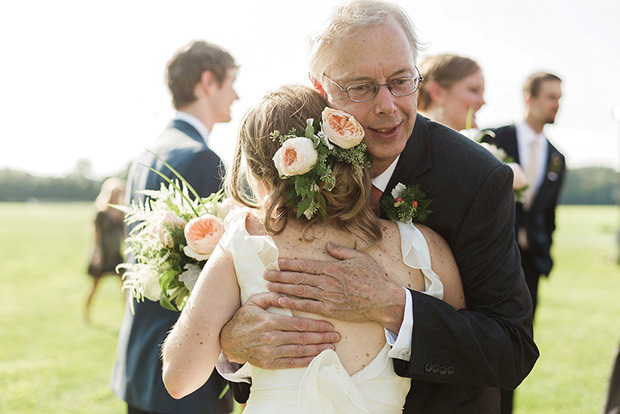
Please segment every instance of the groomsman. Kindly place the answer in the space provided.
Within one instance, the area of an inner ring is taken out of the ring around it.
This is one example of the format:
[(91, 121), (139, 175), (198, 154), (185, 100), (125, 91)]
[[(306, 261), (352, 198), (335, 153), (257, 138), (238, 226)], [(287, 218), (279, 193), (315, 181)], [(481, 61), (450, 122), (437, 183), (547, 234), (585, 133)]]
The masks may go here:
[[(205, 197), (220, 189), (223, 170), (220, 158), (208, 147), (209, 134), (215, 123), (230, 121), (230, 105), (239, 98), (233, 88), (237, 67), (233, 58), (228, 52), (217, 46), (203, 41), (195, 41), (178, 50), (167, 65), (167, 80), (176, 114), (171, 123), (148, 149), (169, 164), (184, 177), (200, 196)], [(215, 373), (204, 386), (192, 394), (180, 400), (173, 399), (164, 388), (161, 371), (160, 347), (169, 331), (177, 320), (179, 313), (163, 309), (159, 303), (147, 300), (139, 303), (132, 299), (135, 310), (133, 314), (128, 303), (119, 334), (117, 356), (111, 383), (111, 387), (118, 397), (127, 402), (129, 414), (156, 413), (175, 413), (228, 414), (232, 409), (232, 399), (229, 394), (220, 400), (219, 396), (227, 383)], [(138, 191), (144, 190), (159, 190), (163, 179), (143, 165), (149, 166), (173, 179), (173, 173), (149, 152), (145, 151), (131, 167), (128, 179), (128, 200), (142, 203), (145, 196)]]
[[(533, 301), (533, 314), (536, 310), (539, 278), (543, 275), (548, 277), (553, 265), (550, 249), (552, 244), (552, 235), (555, 229), (555, 212), (565, 172), (565, 157), (546, 138), (543, 131), (545, 125), (554, 123), (560, 105), (561, 91), (561, 79), (552, 73), (537, 72), (528, 77), (524, 84), (525, 116), (521, 122), (495, 129), (496, 138), (489, 141), (504, 149), (508, 155), (521, 165), (528, 178), (528, 186), (521, 200), (517, 201), (515, 216), (515, 232), (521, 255), (521, 259), (526, 281)], [(512, 413), (513, 390), (502, 390), (502, 413)]]

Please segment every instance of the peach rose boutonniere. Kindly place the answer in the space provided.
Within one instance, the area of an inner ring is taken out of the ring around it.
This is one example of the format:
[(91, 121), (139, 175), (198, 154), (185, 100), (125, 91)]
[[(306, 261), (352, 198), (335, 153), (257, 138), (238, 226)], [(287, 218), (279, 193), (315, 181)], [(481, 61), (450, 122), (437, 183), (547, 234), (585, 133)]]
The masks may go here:
[(135, 261), (119, 265), (119, 269), (126, 269), (123, 278), (123, 289), (129, 290), (132, 297), (139, 302), (148, 299), (159, 303), (163, 308), (179, 311), (184, 308), (198, 275), (224, 233), (223, 217), (235, 206), (225, 199), (221, 191), (204, 198), (199, 196), (189, 184), (165, 162), (163, 163), (177, 175), (178, 180), (172, 180), (155, 170), (169, 185), (162, 183), (160, 190), (142, 192), (147, 196), (142, 204), (133, 202), (130, 206), (114, 206), (125, 213), (125, 221), (131, 229), (126, 241), (127, 249)]
[(296, 215), (298, 219), (303, 215), (306, 219), (311, 220), (318, 211), (324, 219), (326, 215), (326, 204), (323, 191), (331, 191), (336, 184), (333, 174), (332, 167), (335, 162), (344, 162), (354, 165), (356, 172), (361, 172), (362, 168), (370, 165), (366, 152), (366, 145), (363, 141), (364, 135), (364, 130), (357, 120), (351, 115), (345, 112), (325, 107), (320, 121), (308, 119), (304, 131), (291, 130), (286, 135), (277, 130), (271, 133), (271, 138), (279, 141), (281, 146), (274, 156), (273, 160), (281, 178), (285, 180), (291, 180), (293, 185), (287, 196), (287, 202), (292, 206), (297, 208)]

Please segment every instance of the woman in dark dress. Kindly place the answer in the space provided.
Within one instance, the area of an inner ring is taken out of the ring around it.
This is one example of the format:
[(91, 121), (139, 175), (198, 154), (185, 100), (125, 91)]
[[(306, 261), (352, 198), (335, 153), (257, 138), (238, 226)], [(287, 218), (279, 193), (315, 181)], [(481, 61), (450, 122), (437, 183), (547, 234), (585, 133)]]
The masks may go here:
[(92, 276), (93, 283), (85, 304), (85, 321), (89, 322), (91, 303), (101, 277), (107, 274), (116, 274), (116, 266), (124, 261), (121, 252), (121, 245), (125, 235), (124, 213), (110, 206), (110, 204), (123, 204), (125, 185), (125, 181), (115, 177), (105, 180), (95, 203), (97, 211), (94, 223), (95, 231), (94, 249), (91, 256), (88, 268), (88, 274)]

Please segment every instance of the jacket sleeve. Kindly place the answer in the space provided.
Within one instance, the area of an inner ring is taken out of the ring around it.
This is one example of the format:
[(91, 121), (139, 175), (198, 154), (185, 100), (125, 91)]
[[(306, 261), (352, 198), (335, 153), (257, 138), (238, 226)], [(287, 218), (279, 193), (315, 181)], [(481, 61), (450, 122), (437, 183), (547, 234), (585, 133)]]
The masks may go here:
[(453, 384), (515, 388), (530, 372), (539, 354), (533, 341), (532, 322), (532, 303), (521, 268), (520, 257), (514, 234), (514, 200), (512, 192), (512, 175), (504, 165), (499, 165), (478, 188), (472, 203), (466, 210), (465, 217), (452, 248), (462, 277), (467, 309), (457, 311), (446, 303), (424, 294), (412, 291), (414, 322), (410, 363), (395, 359), (394, 363), (397, 374), (417, 380)]

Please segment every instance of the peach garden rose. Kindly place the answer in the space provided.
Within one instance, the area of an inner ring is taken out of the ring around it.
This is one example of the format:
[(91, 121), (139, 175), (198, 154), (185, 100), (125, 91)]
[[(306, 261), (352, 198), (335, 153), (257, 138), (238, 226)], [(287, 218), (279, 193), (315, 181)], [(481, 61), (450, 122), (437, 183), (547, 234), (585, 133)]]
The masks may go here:
[(349, 149), (354, 147), (360, 143), (363, 139), (365, 134), (362, 125), (351, 115), (342, 111), (330, 108), (325, 108), (322, 114), (322, 130), (329, 140), (343, 149)]
[(207, 214), (193, 219), (188, 222), (185, 227), (185, 236), (187, 243), (183, 250), (187, 256), (200, 260), (207, 260), (217, 245), (224, 232), (224, 223), (222, 219), (210, 214)]

